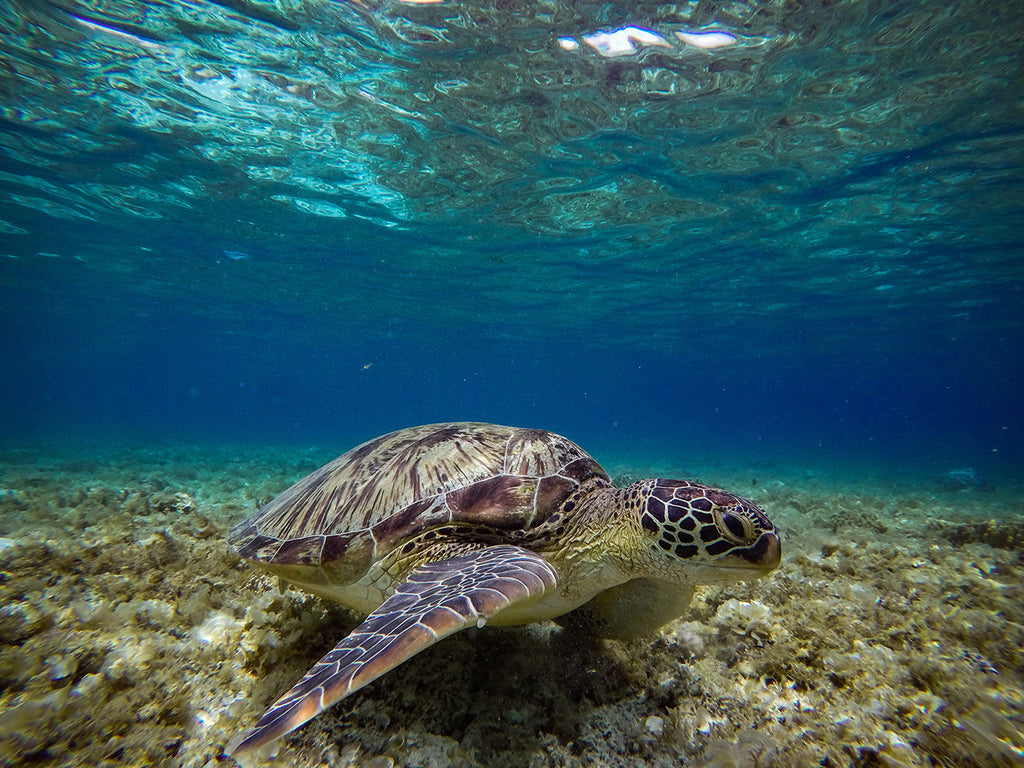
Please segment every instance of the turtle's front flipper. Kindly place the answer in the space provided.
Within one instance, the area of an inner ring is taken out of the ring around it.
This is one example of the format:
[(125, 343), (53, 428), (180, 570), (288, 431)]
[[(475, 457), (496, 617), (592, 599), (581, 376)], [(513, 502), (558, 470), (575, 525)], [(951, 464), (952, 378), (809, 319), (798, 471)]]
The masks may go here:
[(507, 606), (537, 599), (557, 584), (555, 570), (538, 555), (518, 547), (502, 545), (481, 549), (449, 559), (429, 563), (419, 567), (365, 621), (308, 671), (304, 678), (277, 701), (231, 751), (234, 756), (250, 751), (290, 732), (342, 698), (355, 691), (446, 636), (470, 626), (480, 626)]

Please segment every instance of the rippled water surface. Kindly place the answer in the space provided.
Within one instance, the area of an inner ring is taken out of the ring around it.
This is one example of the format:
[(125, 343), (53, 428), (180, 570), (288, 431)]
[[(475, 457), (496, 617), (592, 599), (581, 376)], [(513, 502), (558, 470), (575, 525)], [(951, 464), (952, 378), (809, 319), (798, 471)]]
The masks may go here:
[(1024, 13), (1017, 2), (849, 2), (535, 3), (149, 2), (15, 2), (3, 5), (0, 209), (4, 327), (16, 364), (2, 375), (16, 431), (27, 408), (51, 424), (174, 422), (202, 427), (214, 420), (260, 433), (252, 414), (297, 428), (367, 415), (372, 427), (475, 414), (498, 420), (628, 423), (645, 429), (667, 412), (671, 431), (697, 413), (735, 412), (729, 428), (764, 416), (775, 435), (865, 421), (857, 440), (881, 438), (913, 422), (903, 441), (918, 445), (934, 434), (984, 453), (1021, 446), (1022, 150), (1021, 54)]

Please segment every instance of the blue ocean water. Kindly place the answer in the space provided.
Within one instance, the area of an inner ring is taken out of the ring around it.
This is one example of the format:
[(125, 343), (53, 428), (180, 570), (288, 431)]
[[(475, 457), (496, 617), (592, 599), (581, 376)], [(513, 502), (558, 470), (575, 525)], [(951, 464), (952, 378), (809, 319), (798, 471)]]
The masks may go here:
[[(552, 429), (580, 443), (618, 480), (667, 473), (723, 486), (762, 505), (783, 538), (781, 565), (762, 580), (736, 583), (705, 567), (672, 576), (698, 593), (681, 619), (631, 642), (587, 640), (549, 625), (456, 634), (273, 745), (277, 765), (623, 766), (1019, 765), (1024, 751), (1022, 544), (1024, 540), (1024, 6), (1017, 0), (687, 0), (675, 3), (479, 0), (5, 0), (0, 14), (0, 765), (228, 766), (230, 744), (361, 620), (241, 563), (228, 532), (301, 477), (359, 443), (399, 427), (456, 419)], [(581, 562), (614, 561), (618, 549), (614, 528), (598, 529)], [(615, 580), (641, 574), (639, 556), (615, 566)], [(299, 525), (291, 545), (326, 533)], [(325, 573), (347, 574), (349, 562), (325, 562)]]
[(570, 436), (600, 457), (712, 456), (726, 461), (804, 464), (836, 470), (867, 464), (897, 475), (970, 466), (986, 477), (1019, 477), (1024, 461), (1024, 113), (1020, 59), (1024, 11), (1012, 0), (947, 5), (932, 2), (486, 3), (190, 2), (14, 2), (0, 9), (3, 109), (0, 118), (1, 435), (7, 447), (56, 443), (315, 443), (345, 448), (375, 435), (411, 424), (463, 419), (548, 428)]

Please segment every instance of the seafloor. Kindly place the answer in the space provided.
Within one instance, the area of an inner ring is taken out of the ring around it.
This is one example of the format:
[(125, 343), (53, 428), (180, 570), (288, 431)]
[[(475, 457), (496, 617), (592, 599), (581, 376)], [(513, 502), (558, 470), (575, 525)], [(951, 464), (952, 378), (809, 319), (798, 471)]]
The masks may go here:
[[(913, 484), (893, 478), (835, 481), (806, 471), (735, 468), (699, 474), (762, 503), (784, 533), (784, 564), (763, 582), (702, 589), (685, 619), (640, 642), (595, 641), (548, 626), (464, 633), (446, 640), (322, 715), (282, 742), (270, 764), (290, 766), (523, 766), (1024, 766), (1024, 515), (1019, 488), (938, 478)], [(0, 764), (7, 766), (233, 766), (222, 748), (358, 621), (340, 608), (285, 588), (237, 561), (223, 541), (226, 530), (258, 505), (332, 456), (321, 451), (194, 448), (83, 453), (77, 458), (42, 450), (6, 450), (0, 456)], [(633, 474), (640, 468), (611, 466), (612, 473)]]

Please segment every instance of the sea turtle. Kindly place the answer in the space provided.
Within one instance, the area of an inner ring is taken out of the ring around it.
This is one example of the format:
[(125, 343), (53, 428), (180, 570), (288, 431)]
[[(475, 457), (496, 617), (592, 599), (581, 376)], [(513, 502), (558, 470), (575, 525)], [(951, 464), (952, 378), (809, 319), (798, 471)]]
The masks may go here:
[(325, 709), (448, 635), (472, 626), (522, 624), (552, 619), (585, 624), (600, 636), (625, 638), (654, 630), (683, 613), (697, 584), (761, 577), (780, 565), (780, 536), (761, 508), (733, 494), (690, 481), (651, 479), (616, 488), (597, 462), (573, 442), (552, 432), (479, 423), (442, 423), (403, 429), (361, 444), (298, 482), (232, 530), (228, 540), (241, 557), (305, 590), (369, 616), (326, 655), (233, 746), (234, 755), (253, 750), (292, 731)]

